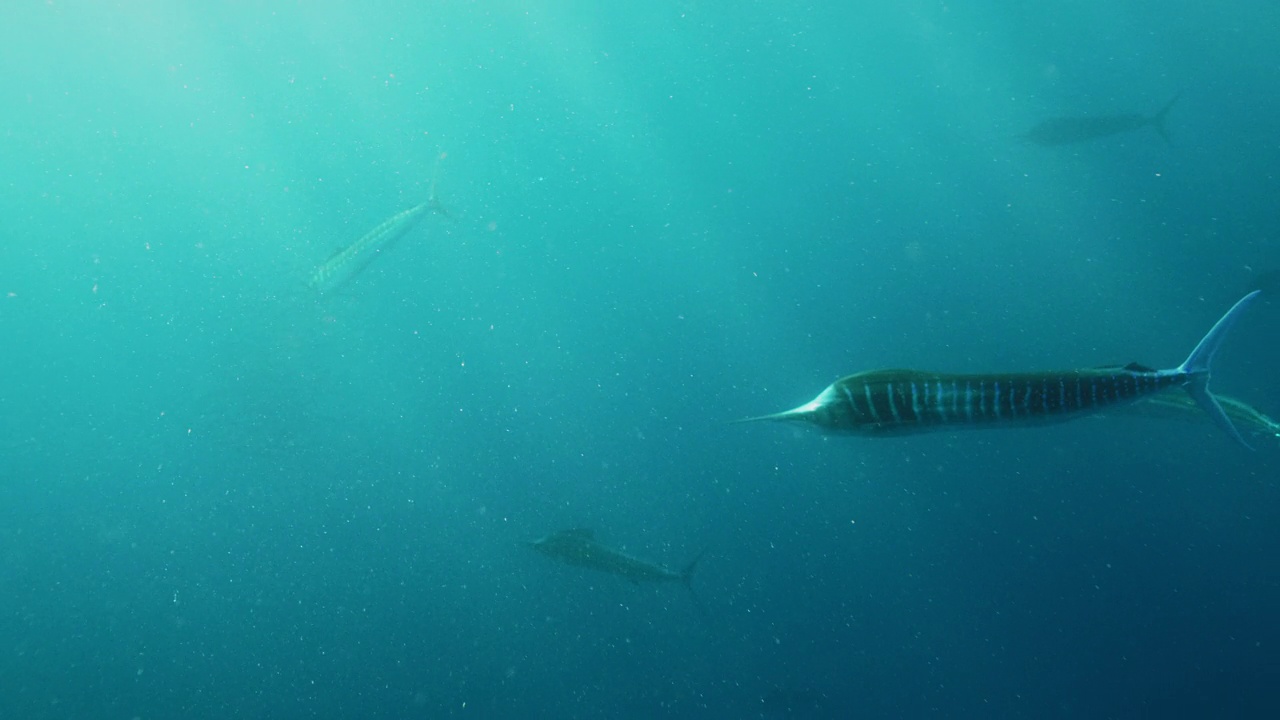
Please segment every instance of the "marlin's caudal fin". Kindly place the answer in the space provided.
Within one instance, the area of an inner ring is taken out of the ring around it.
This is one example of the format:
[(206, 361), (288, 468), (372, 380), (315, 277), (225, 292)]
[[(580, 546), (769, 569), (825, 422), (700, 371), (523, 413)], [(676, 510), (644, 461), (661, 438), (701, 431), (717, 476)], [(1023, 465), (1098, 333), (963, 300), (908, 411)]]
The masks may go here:
[(1178, 93), (1158, 112), (1150, 118), (1150, 123), (1170, 147), (1173, 147), (1173, 143), (1167, 131), (1166, 120), (1169, 113), (1180, 97), (1182, 93)]
[(698, 564), (706, 553), (706, 550), (703, 550), (681, 570), (680, 575), (681, 582), (687, 586), (691, 586), (692, 578)]
[(1255, 301), (1262, 292), (1255, 290), (1244, 297), (1225, 313), (1202, 339), (1183, 363), (1175, 370), (1188, 376), (1184, 387), (1191, 396), (1210, 416), (1214, 422), (1247, 448), (1252, 449), (1234, 426), (1217, 400), (1208, 390), (1212, 360), (1229, 331), (1247, 307)]
[(699, 562), (706, 553), (705, 548), (690, 562), (680, 571), (680, 580), (688, 592), (691, 601), (704, 623), (709, 623), (711, 620), (711, 616), (705, 604), (693, 587), (692, 580), (694, 573)]
[(440, 166), (443, 160), (447, 158), (447, 152), (442, 152), (437, 156), (430, 183), (428, 199), (428, 207), (434, 212), (449, 220), (453, 220), (454, 216), (451, 211), (438, 200), (437, 193), (437, 188), (440, 172)]

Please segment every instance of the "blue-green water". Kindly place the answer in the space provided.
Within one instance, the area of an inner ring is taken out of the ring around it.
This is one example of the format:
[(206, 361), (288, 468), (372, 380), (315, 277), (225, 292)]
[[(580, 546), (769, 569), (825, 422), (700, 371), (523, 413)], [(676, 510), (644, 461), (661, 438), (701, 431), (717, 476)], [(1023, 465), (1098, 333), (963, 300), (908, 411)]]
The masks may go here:
[[(846, 372), (897, 366), (960, 372), (1033, 370), (1130, 362), (1174, 366), (1259, 272), (1279, 267), (1276, 4), (1258, 1), (1200, 7), (1162, 3), (785, 3), (13, 1), (0, 11), (0, 477), (0, 718), (291, 718), (1274, 717), (1280, 710), (1280, 448), (1243, 452), (1210, 424), (1097, 418), (1049, 428), (857, 440), (726, 420), (792, 408)], [(676, 568), (706, 549), (693, 584), (708, 618), (678, 585), (650, 587), (552, 562), (520, 542), (578, 526), (631, 553)], [(1215, 365), (1215, 388), (1280, 414), (1276, 302), (1246, 316)], [(453, 217), (429, 216), (339, 294), (318, 299), (305, 280), (332, 252), (429, 195), (432, 183)], [(1047, 117), (1154, 112), (1180, 91), (1166, 143), (1150, 128), (1067, 147), (1038, 147), (1017, 137)]]

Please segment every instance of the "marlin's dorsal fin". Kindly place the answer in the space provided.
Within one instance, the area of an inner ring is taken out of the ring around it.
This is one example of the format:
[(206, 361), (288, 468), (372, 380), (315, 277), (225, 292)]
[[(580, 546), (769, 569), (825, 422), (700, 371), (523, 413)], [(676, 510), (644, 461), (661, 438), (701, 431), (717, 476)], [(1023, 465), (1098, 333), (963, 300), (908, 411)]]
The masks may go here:
[(591, 540), (595, 540), (595, 532), (593, 529), (585, 528), (574, 528), (560, 532), (561, 535), (580, 539)]
[(1092, 370), (1107, 371), (1116, 371), (1123, 370), (1131, 372), (1157, 372), (1154, 368), (1149, 367), (1136, 362), (1131, 362), (1124, 365), (1111, 365), (1095, 366)]

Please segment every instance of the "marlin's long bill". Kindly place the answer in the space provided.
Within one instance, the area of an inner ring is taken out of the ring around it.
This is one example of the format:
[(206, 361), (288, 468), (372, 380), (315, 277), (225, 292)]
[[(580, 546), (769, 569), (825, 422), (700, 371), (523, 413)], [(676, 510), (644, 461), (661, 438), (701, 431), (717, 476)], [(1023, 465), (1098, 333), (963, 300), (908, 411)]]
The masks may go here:
[(1054, 423), (1070, 420), (1123, 404), (1133, 402), (1179, 386), (1223, 429), (1244, 446), (1248, 446), (1208, 388), (1211, 361), (1234, 323), (1260, 293), (1256, 291), (1242, 298), (1220, 319), (1179, 367), (1159, 371), (1139, 365), (1033, 373), (1003, 374), (947, 374), (907, 370), (879, 370), (850, 375), (830, 385), (813, 400), (795, 409), (748, 420), (801, 421), (829, 432), (868, 435), (896, 435), (932, 431)]
[(319, 293), (331, 292), (349, 281), (361, 272), (377, 257), (412, 229), (422, 217), (431, 212), (444, 212), (432, 194), (432, 198), (421, 204), (392, 216), (374, 228), (350, 245), (337, 252), (315, 270), (308, 284)]

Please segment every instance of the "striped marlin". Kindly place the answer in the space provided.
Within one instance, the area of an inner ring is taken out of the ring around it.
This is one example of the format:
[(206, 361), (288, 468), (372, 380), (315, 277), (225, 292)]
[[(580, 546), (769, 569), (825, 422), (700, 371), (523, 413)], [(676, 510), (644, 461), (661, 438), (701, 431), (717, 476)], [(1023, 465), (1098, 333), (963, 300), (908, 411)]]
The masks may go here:
[(1210, 330), (1181, 365), (1171, 369), (1157, 370), (1134, 363), (1124, 366), (1031, 373), (999, 374), (947, 374), (910, 370), (876, 370), (851, 375), (836, 381), (810, 402), (788, 411), (741, 421), (796, 421), (815, 425), (828, 432), (875, 436), (908, 434), (929, 431), (1055, 423), (1093, 414), (1121, 404), (1132, 403), (1174, 387), (1182, 387), (1216, 424), (1244, 446), (1249, 447), (1208, 388), (1211, 362), (1233, 324), (1261, 292), (1256, 290), (1238, 301)]
[(431, 197), (425, 202), (395, 215), (384, 221), (348, 246), (339, 250), (314, 271), (308, 285), (320, 293), (329, 293), (348, 282), (362, 271), (378, 256), (411, 230), (423, 216), (433, 211), (448, 215), (435, 198), (433, 189)]

